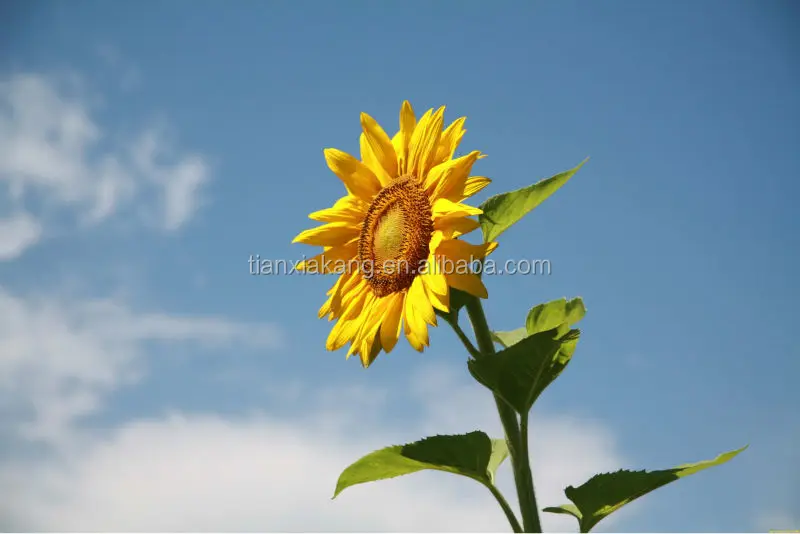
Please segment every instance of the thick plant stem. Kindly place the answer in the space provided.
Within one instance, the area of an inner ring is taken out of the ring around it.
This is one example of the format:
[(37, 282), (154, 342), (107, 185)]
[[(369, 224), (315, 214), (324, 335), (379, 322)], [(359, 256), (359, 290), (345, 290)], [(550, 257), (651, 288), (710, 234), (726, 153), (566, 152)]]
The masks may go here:
[[(527, 433), (527, 418), (525, 418), (525, 432), (524, 437), (520, 432), (520, 427), (516, 413), (504, 400), (495, 395), (495, 400), (500, 418), (506, 435), (522, 517), (524, 533), (541, 533), (542, 531), (534, 494), (532, 476), (528, 454)], [(472, 298), (467, 301), (466, 307), (472, 324), (479, 350), (485, 355), (489, 356), (495, 353), (495, 349), (488, 323), (480, 299)]]
[(535, 488), (533, 484), (533, 480), (530, 462), (528, 426), (529, 414), (526, 413), (520, 416), (520, 436), (521, 452), (519, 456), (519, 470), (528, 487), (527, 488), (529, 493), (528, 500), (533, 511), (533, 516), (535, 532), (542, 532), (538, 510), (538, 506), (535, 494)]

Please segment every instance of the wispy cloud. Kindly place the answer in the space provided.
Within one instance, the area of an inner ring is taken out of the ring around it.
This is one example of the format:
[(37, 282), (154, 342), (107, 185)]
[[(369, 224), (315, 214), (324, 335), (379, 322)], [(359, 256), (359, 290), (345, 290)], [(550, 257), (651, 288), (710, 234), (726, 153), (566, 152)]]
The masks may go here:
[(18, 213), (9, 215), (4, 218), (0, 218), (0, 261), (3, 261), (15, 258), (22, 254), (24, 250), (38, 241), (42, 232), (42, 228), (40, 223), (36, 218), (25, 212)]
[[(128, 215), (166, 231), (176, 231), (190, 220), (201, 202), (201, 188), (210, 178), (209, 167), (203, 155), (174, 150), (164, 128), (148, 127), (135, 136), (116, 142), (118, 132), (102, 127), (94, 117), (89, 96), (75, 87), (37, 74), (18, 74), (0, 80), (0, 186), (6, 190), (7, 202), (0, 206), (0, 223), (7, 229), (0, 243), (0, 260), (14, 259), (47, 235), (48, 226), (58, 217), (60, 228), (66, 218), (76, 224), (93, 225), (117, 215)], [(142, 218), (149, 213), (142, 208), (153, 201), (157, 208), (149, 221)]]
[(173, 342), (215, 347), (239, 345), (255, 347), (276, 348), (281, 342), (281, 332), (276, 326), (268, 324), (244, 324), (217, 317), (195, 317), (135, 311), (116, 299), (79, 300), (46, 296), (16, 296), (0, 288), (0, 347), (0, 398), (11, 416), (5, 421), (14, 421), (14, 429), (27, 439), (57, 441), (72, 430), (78, 420), (99, 410), (106, 395), (124, 385), (135, 382), (142, 374), (147, 342)]

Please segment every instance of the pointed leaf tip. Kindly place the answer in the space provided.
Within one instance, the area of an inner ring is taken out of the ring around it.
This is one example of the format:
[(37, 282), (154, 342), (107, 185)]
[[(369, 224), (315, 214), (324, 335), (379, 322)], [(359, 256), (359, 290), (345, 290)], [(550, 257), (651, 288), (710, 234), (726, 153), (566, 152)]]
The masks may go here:
[(578, 511), (579, 515), (572, 512), (566, 506), (546, 508), (543, 510), (552, 513), (566, 513), (574, 516), (579, 522), (581, 532), (588, 532), (604, 518), (629, 503), (669, 483), (708, 468), (725, 463), (747, 449), (749, 444), (739, 449), (723, 453), (713, 459), (690, 464), (684, 464), (674, 468), (654, 471), (641, 471), (619, 470), (615, 472), (595, 475), (579, 487), (568, 486), (564, 491), (567, 497)]
[(582, 515), (579, 509), (573, 504), (565, 504), (554, 507), (547, 507), (542, 510), (550, 513), (570, 515), (574, 517), (580, 522)]
[(486, 200), (480, 207), (483, 211), (479, 218), (485, 242), (493, 241), (509, 228), (520, 220), (528, 213), (539, 205), (567, 182), (588, 161), (588, 157), (574, 168), (545, 179), (527, 187), (493, 196)]

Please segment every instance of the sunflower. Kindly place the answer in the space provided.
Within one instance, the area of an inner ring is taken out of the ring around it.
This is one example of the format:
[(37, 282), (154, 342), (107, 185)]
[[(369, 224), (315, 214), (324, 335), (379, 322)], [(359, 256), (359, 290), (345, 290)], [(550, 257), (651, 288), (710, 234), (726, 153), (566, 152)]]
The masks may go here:
[(401, 107), (398, 132), (391, 139), (374, 119), (365, 113), (361, 113), (360, 160), (337, 149), (324, 149), (324, 156), (330, 169), (344, 184), (347, 194), (330, 207), (310, 214), (308, 218), (325, 224), (300, 233), (292, 242), (324, 247), (323, 252), (301, 263), (297, 268), (309, 272), (338, 274), (338, 280), (327, 293), (328, 298), (319, 311), (319, 317), (336, 321), (326, 342), (326, 349), (335, 351), (350, 343), (347, 357), (358, 354), (364, 367), (368, 367), (382, 351), (390, 353), (403, 333), (412, 347), (421, 353), (429, 343), (428, 326), (437, 326), (436, 310), (449, 311), (450, 288), (455, 288), (481, 298), (488, 298), (487, 291), (479, 276), (466, 266), (492, 252), (497, 244), (493, 242), (474, 245), (457, 238), (480, 226), (472, 216), (482, 214), (481, 210), (461, 203), (491, 183), (487, 177), (469, 177), (474, 162), (484, 157), (478, 150), (454, 159), (453, 155), (465, 132), (463, 116), (443, 129), (444, 107), (428, 110), (418, 121), (409, 102), (405, 101)]

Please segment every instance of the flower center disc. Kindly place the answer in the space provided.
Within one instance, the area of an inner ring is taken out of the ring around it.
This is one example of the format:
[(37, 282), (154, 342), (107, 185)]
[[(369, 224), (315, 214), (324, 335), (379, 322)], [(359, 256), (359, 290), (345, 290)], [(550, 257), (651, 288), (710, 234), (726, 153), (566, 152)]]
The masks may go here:
[(411, 176), (403, 176), (395, 180), (379, 192), (370, 206), (363, 224), (359, 242), (359, 259), (364, 276), (377, 296), (381, 297), (407, 289), (412, 283), (423, 262), (428, 258), (430, 240), (433, 232), (432, 211), (428, 197)]

